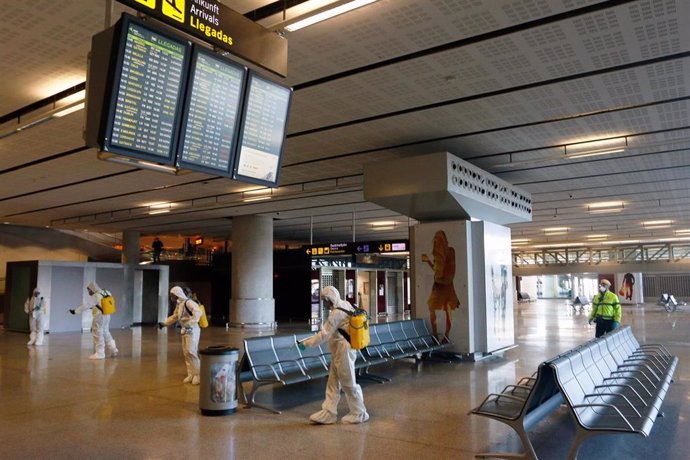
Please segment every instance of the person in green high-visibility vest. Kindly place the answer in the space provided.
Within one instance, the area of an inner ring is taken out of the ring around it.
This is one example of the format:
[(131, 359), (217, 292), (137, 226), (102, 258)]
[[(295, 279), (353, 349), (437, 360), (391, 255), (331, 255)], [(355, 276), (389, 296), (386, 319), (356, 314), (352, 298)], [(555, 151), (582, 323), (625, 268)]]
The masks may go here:
[(610, 291), (611, 284), (609, 280), (603, 279), (599, 285), (599, 294), (595, 295), (592, 301), (592, 309), (589, 318), (589, 324), (595, 321), (596, 325), (595, 337), (600, 337), (605, 334), (612, 331), (620, 326), (621, 319), (622, 315), (620, 302), (616, 294)]

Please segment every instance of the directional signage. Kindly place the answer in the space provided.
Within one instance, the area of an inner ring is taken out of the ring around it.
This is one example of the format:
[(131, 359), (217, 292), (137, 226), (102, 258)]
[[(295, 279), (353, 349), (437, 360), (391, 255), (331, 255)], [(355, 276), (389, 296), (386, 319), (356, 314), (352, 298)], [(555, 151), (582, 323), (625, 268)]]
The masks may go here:
[(287, 76), (287, 40), (270, 30), (252, 21), (216, 0), (117, 0), (118, 2), (151, 16), (189, 34), (247, 60), (281, 76)]
[(312, 245), (303, 247), (307, 255), (314, 257), (329, 255), (347, 255), (360, 254), (387, 253), (409, 252), (409, 240), (396, 240), (394, 241), (360, 242), (352, 243), (335, 243), (320, 245)]

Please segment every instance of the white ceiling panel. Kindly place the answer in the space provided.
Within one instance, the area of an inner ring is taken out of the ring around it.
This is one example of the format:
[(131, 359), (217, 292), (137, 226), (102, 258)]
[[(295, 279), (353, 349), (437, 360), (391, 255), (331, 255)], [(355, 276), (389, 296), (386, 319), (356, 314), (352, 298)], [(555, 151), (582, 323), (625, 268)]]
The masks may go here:
[[(635, 0), (614, 6), (607, 2), (579, 0), (381, 0), (341, 16), (286, 35), (289, 45), (289, 76), (284, 82), (295, 87), (280, 184), (269, 201), (245, 203), (242, 191), (260, 187), (197, 173), (174, 176), (101, 161), (82, 141), (83, 111), (50, 120), (0, 140), (0, 222), (114, 232), (135, 229), (145, 234), (207, 235), (220, 240), (231, 238), (232, 216), (256, 213), (275, 217), (275, 239), (297, 243), (356, 239), (406, 238), (412, 220), (363, 200), (362, 177), (364, 163), (447, 150), (533, 193), (534, 221), (512, 226), (514, 233), (530, 239), (533, 244), (579, 241), (594, 231), (609, 234), (611, 239), (670, 237), (677, 228), (690, 228), (690, 28), (684, 26), (690, 16), (690, 2), (683, 0)], [(22, 122), (15, 114), (20, 110), (24, 121), (51, 108), (49, 104), (33, 110), (26, 107), (84, 81), (91, 36), (104, 28), (105, 0), (38, 0), (5, 7), (4, 28), (0, 34), (0, 133)], [(622, 136), (627, 142), (626, 152), (579, 159), (565, 159), (564, 144)], [(269, 0), (224, 0), (225, 4), (244, 14), (276, 2)], [(617, 200), (625, 203), (619, 213), (591, 214), (587, 204)], [(646, 229), (640, 222), (666, 217), (675, 221), (668, 229)], [(373, 231), (372, 219), (398, 221), (392, 232)], [(172, 202), (170, 213), (151, 215), (146, 203)], [(544, 227), (569, 227), (564, 236), (546, 236)], [(125, 9), (115, 2), (115, 18)]]

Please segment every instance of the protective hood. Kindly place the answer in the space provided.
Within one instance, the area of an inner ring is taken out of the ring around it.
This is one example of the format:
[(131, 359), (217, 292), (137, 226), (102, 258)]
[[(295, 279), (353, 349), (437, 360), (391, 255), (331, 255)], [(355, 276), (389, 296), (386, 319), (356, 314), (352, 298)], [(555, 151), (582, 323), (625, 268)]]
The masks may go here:
[(178, 298), (183, 300), (187, 299), (187, 297), (184, 292), (182, 288), (178, 286), (174, 286), (170, 291), (170, 294)]
[(335, 287), (331, 286), (327, 286), (322, 290), (321, 297), (328, 300), (332, 303), (334, 308), (340, 306), (341, 300), (340, 293)]
[(96, 293), (101, 291), (101, 289), (97, 284), (96, 282), (91, 282), (87, 285), (87, 289), (89, 289), (92, 293)]

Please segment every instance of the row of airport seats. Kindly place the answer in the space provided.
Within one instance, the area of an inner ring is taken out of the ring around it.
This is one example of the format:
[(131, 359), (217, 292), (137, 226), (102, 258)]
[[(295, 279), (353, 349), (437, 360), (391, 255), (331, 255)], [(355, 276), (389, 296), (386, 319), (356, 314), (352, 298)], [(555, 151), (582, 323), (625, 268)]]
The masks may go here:
[(576, 434), (568, 455), (568, 459), (576, 459), (581, 444), (591, 436), (602, 434), (627, 433), (649, 436), (673, 377), (678, 361), (663, 345), (640, 345), (627, 325), (603, 336), (592, 340), (542, 363), (534, 376), (520, 380), (517, 384), (507, 386), (501, 393), (491, 394), (469, 414), (481, 415), (504, 423), (512, 427), (520, 437), (524, 450), (524, 454), (506, 454), (488, 453), (478, 454), (478, 458), (504, 457), (537, 459), (536, 453), (526, 432), (557, 409), (564, 402), (576, 423)]
[(663, 293), (660, 298), (658, 304), (664, 307), (666, 311), (670, 312), (677, 310), (678, 306), (682, 306), (686, 305), (686, 302), (677, 300), (673, 294)]
[[(244, 353), (239, 367), (238, 376), (240, 391), (246, 407), (258, 407), (280, 414), (275, 408), (255, 402), (256, 393), (262, 386), (278, 384), (286, 386), (327, 376), (331, 357), (326, 344), (316, 347), (309, 347), (304, 350), (299, 349), (297, 342), (311, 336), (313, 332), (253, 337), (244, 340)], [(371, 341), (367, 347), (357, 351), (356, 370), (359, 379), (367, 379), (382, 383), (391, 379), (369, 373), (369, 367), (404, 358), (421, 359), (453, 344), (446, 341), (441, 342), (431, 333), (424, 318), (386, 323), (376, 323), (369, 326)], [(252, 382), (251, 392), (247, 396), (242, 383)]]

